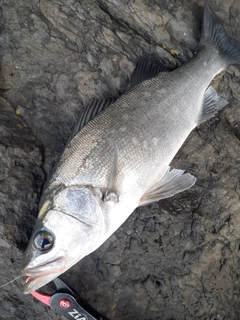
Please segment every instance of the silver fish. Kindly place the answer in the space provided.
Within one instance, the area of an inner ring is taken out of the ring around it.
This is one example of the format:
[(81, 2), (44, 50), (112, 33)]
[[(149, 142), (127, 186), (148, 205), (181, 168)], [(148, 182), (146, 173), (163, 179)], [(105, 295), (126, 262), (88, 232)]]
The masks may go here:
[[(55, 278), (100, 246), (108, 237), (112, 235), (137, 207), (168, 197), (187, 189), (195, 183), (195, 177), (178, 169), (170, 170), (169, 164), (190, 133), (196, 126), (210, 118), (228, 102), (219, 97), (213, 87), (208, 87), (212, 79), (231, 64), (240, 63), (240, 45), (228, 36), (206, 1), (204, 13), (202, 36), (198, 54), (186, 65), (174, 71), (161, 73), (157, 76), (143, 81), (132, 88), (100, 113), (102, 107), (98, 104), (91, 106), (79, 124), (80, 132), (74, 132), (75, 135), (68, 144), (54, 169), (51, 177), (46, 185), (41, 199), (39, 215), (25, 255), (25, 265), (22, 271), (22, 275), (30, 277), (23, 290), (26, 294), (37, 289)], [(100, 114), (93, 118), (94, 113)]]

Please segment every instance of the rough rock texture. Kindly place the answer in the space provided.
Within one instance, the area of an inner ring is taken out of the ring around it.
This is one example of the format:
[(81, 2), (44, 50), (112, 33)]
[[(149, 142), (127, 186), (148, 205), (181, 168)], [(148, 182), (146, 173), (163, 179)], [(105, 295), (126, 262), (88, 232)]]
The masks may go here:
[[(136, 62), (143, 52), (151, 52), (171, 66), (179, 66), (189, 60), (197, 49), (200, 33), (203, 1), (165, 0), (153, 1), (97, 0), (60, 0), (56, 1), (38, 0), (27, 1), (1, 0), (0, 5), (0, 51), (1, 55), (0, 102), (0, 285), (16, 277), (20, 271), (23, 252), (26, 247), (37, 213), (37, 207), (44, 181), (57, 157), (63, 149), (75, 122), (91, 98), (115, 94), (125, 87)], [(240, 162), (240, 72), (238, 67), (233, 66), (213, 80), (218, 93), (229, 101), (229, 105), (216, 117), (194, 130), (174, 160), (172, 166), (185, 169), (198, 178), (196, 185), (189, 190), (170, 199), (137, 209), (118, 231), (99, 249), (69, 270), (63, 277), (90, 304), (110, 319), (169, 320), (197, 319), (238, 320), (240, 312), (239, 281), (240, 243), (240, 212), (239, 208), (240, 182), (239, 166)], [(57, 319), (61, 318), (30, 296), (21, 294), (22, 279), (0, 289), (0, 319)], [(211, 0), (211, 6), (224, 23), (229, 34), (240, 42), (240, 5), (238, 0)]]

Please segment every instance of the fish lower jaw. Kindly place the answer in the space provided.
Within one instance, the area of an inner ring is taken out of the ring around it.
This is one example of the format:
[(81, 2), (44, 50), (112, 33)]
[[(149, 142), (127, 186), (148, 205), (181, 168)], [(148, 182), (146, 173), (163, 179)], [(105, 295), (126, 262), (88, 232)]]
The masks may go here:
[(23, 288), (23, 292), (24, 294), (28, 294), (39, 289), (39, 288), (43, 286), (49, 282), (54, 279), (59, 275), (57, 274), (52, 274), (47, 276), (45, 275), (36, 276), (32, 277), (30, 275), (27, 279), (27, 281), (24, 286)]
[(23, 292), (26, 294), (30, 293), (38, 289), (49, 282), (56, 278), (59, 275), (63, 273), (66, 269), (66, 261), (64, 257), (61, 257), (49, 262), (39, 265), (35, 267), (25, 268), (21, 273), (22, 276), (26, 276), (28, 277), (26, 282), (23, 288)]
[(50, 272), (38, 275), (32, 276), (33, 275), (29, 275), (25, 284), (23, 288), (23, 292), (24, 294), (28, 294), (39, 289), (41, 287), (45, 285), (56, 278), (65, 271), (65, 267), (64, 269), (57, 270), (53, 270), (50, 274)]

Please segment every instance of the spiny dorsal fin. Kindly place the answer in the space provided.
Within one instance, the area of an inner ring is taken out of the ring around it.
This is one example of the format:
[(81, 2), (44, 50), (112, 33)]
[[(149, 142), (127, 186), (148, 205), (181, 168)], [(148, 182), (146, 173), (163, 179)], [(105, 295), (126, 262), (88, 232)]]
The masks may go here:
[[(143, 81), (151, 78), (158, 75), (160, 72), (167, 71), (171, 71), (165, 64), (149, 54), (144, 54), (138, 61), (131, 77), (130, 82), (125, 91), (126, 92), (131, 89), (138, 84)], [(79, 120), (76, 124), (74, 128), (73, 132), (69, 140), (69, 143), (73, 137), (91, 120), (104, 110), (114, 102), (116, 101), (118, 97), (110, 97), (108, 98), (99, 100), (93, 99), (90, 103), (85, 109)]]
[(198, 125), (210, 119), (220, 110), (229, 103), (224, 99), (218, 96), (218, 95), (214, 88), (210, 86), (207, 90), (204, 95), (203, 100), (202, 106), (201, 113), (198, 120)]
[(91, 120), (95, 117), (101, 112), (105, 109), (111, 104), (115, 101), (116, 101), (117, 97), (110, 97), (105, 99), (99, 100), (93, 99), (90, 103), (85, 109), (78, 122), (76, 123), (69, 141)]
[(170, 197), (174, 195), (191, 187), (195, 183), (196, 179), (195, 177), (188, 173), (186, 173), (182, 170), (172, 169), (171, 172), (169, 166), (166, 172), (163, 177), (156, 177), (153, 182), (145, 193), (141, 198), (139, 206), (141, 206)]

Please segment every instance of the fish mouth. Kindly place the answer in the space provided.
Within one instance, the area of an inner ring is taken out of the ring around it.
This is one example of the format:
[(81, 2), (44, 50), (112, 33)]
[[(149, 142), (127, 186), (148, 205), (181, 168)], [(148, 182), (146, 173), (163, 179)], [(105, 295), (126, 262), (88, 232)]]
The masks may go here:
[(55, 259), (38, 265), (34, 267), (31, 267), (23, 269), (21, 273), (22, 276), (27, 276), (28, 278), (23, 288), (23, 293), (28, 294), (38, 289), (54, 279), (66, 270), (66, 261), (65, 257), (59, 257)]

